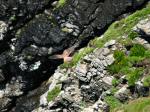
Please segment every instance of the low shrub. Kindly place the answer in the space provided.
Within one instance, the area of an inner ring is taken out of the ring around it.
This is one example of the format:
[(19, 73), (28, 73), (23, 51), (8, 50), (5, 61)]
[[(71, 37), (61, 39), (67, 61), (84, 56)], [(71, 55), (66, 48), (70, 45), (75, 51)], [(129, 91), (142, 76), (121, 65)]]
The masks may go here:
[(119, 84), (119, 80), (115, 78), (112, 80), (112, 85), (115, 86), (117, 86)]
[(107, 69), (111, 74), (115, 74), (119, 73), (119, 72), (123, 67), (128, 66), (128, 61), (126, 59), (125, 55), (123, 51), (120, 51), (116, 50), (115, 52), (114, 50), (114, 55), (115, 61), (112, 65), (108, 66)]
[(147, 49), (143, 48), (145, 47), (139, 44), (134, 44), (132, 48), (130, 50), (130, 56), (139, 56), (144, 57), (146, 50)]
[(134, 86), (136, 81), (138, 81), (138, 80), (142, 74), (143, 73), (143, 69), (141, 68), (135, 68), (137, 69), (132, 69), (127, 75), (126, 77), (128, 81), (129, 86)]

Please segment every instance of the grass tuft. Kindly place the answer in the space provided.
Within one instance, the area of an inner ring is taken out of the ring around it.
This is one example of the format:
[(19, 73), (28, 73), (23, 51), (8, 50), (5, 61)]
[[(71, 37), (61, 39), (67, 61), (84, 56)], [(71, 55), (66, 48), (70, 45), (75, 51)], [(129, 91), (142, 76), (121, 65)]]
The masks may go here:
[(49, 102), (53, 100), (57, 97), (61, 90), (60, 87), (56, 86), (52, 91), (48, 92), (47, 99), (48, 103)]
[(117, 107), (123, 104), (117, 99), (113, 96), (106, 96), (104, 100), (110, 107), (110, 110), (112, 110)]
[(148, 77), (147, 75), (144, 79), (143, 84), (145, 87), (150, 87), (150, 75)]
[(81, 61), (81, 58), (90, 53), (94, 50), (94, 49), (90, 47), (86, 47), (82, 49), (79, 51), (80, 52), (75, 53), (71, 62), (65, 62), (61, 65), (59, 66), (62, 68), (69, 68), (75, 66), (77, 64), (80, 59)]
[(111, 112), (150, 112), (150, 97), (146, 98), (140, 98), (131, 102), (129, 102), (129, 104), (124, 105), (118, 108), (112, 110)]

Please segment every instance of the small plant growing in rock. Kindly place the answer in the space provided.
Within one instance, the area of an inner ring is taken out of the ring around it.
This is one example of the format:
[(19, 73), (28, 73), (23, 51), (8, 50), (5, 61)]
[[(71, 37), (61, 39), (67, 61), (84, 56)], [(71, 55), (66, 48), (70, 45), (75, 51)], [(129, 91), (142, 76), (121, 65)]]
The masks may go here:
[(114, 54), (115, 62), (111, 65), (107, 67), (108, 71), (112, 74), (114, 74), (119, 73), (119, 72), (123, 67), (128, 66), (128, 63), (126, 59), (125, 55), (123, 51), (119, 51), (118, 50), (114, 51)]
[(143, 83), (144, 86), (146, 87), (150, 87), (150, 75), (146, 77), (145, 76)]
[(117, 107), (121, 105), (121, 102), (113, 96), (106, 96), (104, 100), (110, 107), (110, 110), (112, 110)]
[(119, 90), (115, 87), (112, 87), (110, 90), (112, 95), (113, 95)]
[(58, 3), (57, 8), (64, 6), (64, 4), (65, 4), (67, 0), (59, 0)]
[(117, 86), (119, 84), (119, 80), (115, 78), (112, 80), (112, 85), (115, 86)]
[(135, 44), (135, 46), (134, 44), (130, 51), (130, 56), (139, 56), (144, 57), (146, 49), (144, 48), (145, 47), (139, 44)]
[(117, 62), (121, 62), (125, 57), (125, 55), (123, 51), (116, 50), (115, 52), (114, 50), (114, 58), (115, 58)]
[(47, 98), (48, 102), (49, 102), (53, 100), (57, 97), (61, 90), (59, 86), (56, 86), (52, 91), (48, 92)]
[(133, 69), (127, 74), (127, 78), (129, 86), (134, 86), (136, 81), (138, 81), (138, 80), (142, 74), (143, 73), (143, 69), (139, 68), (135, 68), (137, 69)]

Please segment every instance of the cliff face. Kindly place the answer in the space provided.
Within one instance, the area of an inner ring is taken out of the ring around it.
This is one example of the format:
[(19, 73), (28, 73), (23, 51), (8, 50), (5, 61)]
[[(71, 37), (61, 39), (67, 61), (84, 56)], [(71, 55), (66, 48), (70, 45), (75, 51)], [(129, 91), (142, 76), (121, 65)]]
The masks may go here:
[[(150, 5), (146, 5), (148, 6), (120, 20), (113, 23), (103, 35), (94, 39), (90, 41), (88, 45), (77, 52), (73, 57), (72, 62), (66, 62), (59, 66), (53, 75), (49, 79), (46, 84), (50, 86), (45, 93), (40, 96), (40, 104), (32, 111), (34, 112), (38, 111), (43, 112), (93, 112), (140, 112), (142, 111), (149, 112), (149, 108), (150, 84), (150, 39)], [(33, 94), (29, 97), (33, 98)], [(138, 107), (139, 104), (143, 106)], [(19, 110), (19, 105), (17, 109)]]
[(103, 29), (113, 21), (120, 15), (125, 12), (127, 12), (131, 9), (135, 9), (139, 6), (143, 4), (146, 0), (68, 0), (62, 5), (60, 4), (55, 7), (54, 4), (55, 4), (53, 0), (41, 0), (43, 1), (35, 0), (24, 1), (18, 0), (1, 0), (0, 9), (0, 48), (0, 74), (1, 96), (0, 102), (6, 102), (4, 103), (0, 103), (0, 110), (5, 111), (15, 103), (13, 103), (16, 99), (16, 97), (20, 96), (38, 86), (51, 75), (59, 64), (62, 63), (62, 60), (55, 60), (48, 57), (55, 54), (60, 53), (65, 49), (74, 46), (74, 48), (79, 47), (81, 43), (100, 34), (99, 31), (103, 30)]

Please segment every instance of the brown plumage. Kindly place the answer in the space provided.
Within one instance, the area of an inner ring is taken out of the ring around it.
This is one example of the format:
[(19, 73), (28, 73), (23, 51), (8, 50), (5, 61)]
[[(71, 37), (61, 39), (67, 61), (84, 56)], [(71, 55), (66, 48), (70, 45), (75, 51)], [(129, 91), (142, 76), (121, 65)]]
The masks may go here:
[(49, 58), (52, 59), (63, 59), (65, 63), (66, 62), (70, 62), (72, 60), (72, 56), (70, 56), (75, 50), (76, 46), (77, 48), (79, 44), (78, 43), (73, 46), (69, 48), (64, 50), (62, 54), (58, 54), (50, 56)]

